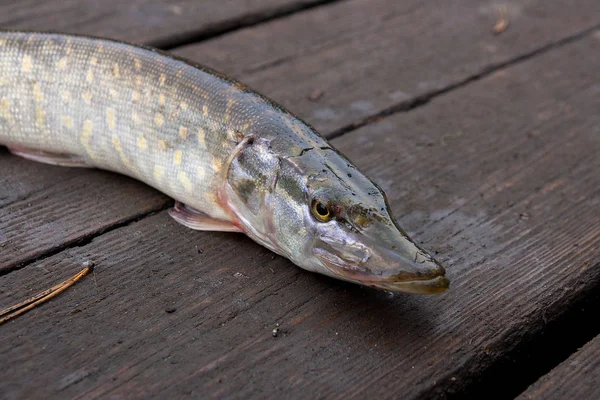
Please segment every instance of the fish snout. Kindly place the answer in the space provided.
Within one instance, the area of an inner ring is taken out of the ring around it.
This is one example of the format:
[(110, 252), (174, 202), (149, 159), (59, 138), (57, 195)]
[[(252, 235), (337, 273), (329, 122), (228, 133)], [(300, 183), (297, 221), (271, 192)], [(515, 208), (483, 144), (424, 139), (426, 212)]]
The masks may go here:
[(447, 271), (430, 255), (407, 238), (400, 246), (390, 245), (392, 246), (378, 245), (372, 243), (368, 245), (352, 243), (337, 244), (330, 241), (314, 248), (313, 252), (332, 276), (364, 285), (394, 292), (425, 293), (425, 294), (442, 292), (449, 287), (449, 281), (445, 275)]

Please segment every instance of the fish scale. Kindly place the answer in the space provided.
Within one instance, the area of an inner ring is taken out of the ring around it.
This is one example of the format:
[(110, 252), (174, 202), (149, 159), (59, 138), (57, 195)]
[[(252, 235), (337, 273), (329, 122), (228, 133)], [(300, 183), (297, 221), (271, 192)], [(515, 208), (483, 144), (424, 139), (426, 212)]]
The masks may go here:
[(398, 227), (381, 189), (357, 169), (311, 127), (275, 103), (238, 82), (215, 71), (157, 50), (99, 38), (46, 33), (0, 32), (0, 144), (7, 146), (13, 153), (37, 161), (68, 166), (95, 167), (131, 176), (173, 197), (178, 202), (170, 214), (179, 222), (194, 229), (244, 232), (253, 239), (308, 270), (386, 290), (431, 293), (442, 291), (449, 285), (443, 268)]

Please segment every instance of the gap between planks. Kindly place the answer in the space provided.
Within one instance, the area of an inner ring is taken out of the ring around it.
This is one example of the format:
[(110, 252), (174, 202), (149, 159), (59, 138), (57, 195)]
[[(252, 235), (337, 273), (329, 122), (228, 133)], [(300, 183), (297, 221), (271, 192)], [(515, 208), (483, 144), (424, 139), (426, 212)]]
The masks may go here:
[(491, 64), (483, 68), (478, 72), (468, 76), (458, 81), (445, 86), (439, 89), (428, 92), (414, 98), (397, 103), (381, 111), (351, 123), (334, 131), (327, 135), (327, 139), (330, 140), (344, 135), (364, 126), (400, 112), (407, 112), (427, 104), (435, 98), (458, 89), (485, 78), (499, 71), (529, 60), (533, 58), (586, 38), (596, 31), (600, 29), (600, 23), (575, 34), (560, 39), (525, 53), (499, 63)]
[(154, 208), (142, 213), (136, 214), (122, 220), (114, 224), (105, 226), (105, 227), (65, 242), (35, 257), (29, 258), (18, 264), (4, 270), (0, 270), (0, 277), (21, 269), (26, 267), (31, 264), (48, 258), (60, 253), (65, 250), (77, 247), (82, 247), (90, 243), (95, 239), (105, 234), (118, 229), (124, 228), (132, 224), (140, 221), (159, 212), (167, 210), (173, 206), (173, 201), (170, 200), (165, 202), (159, 207)]
[(296, 3), (283, 6), (279, 9), (270, 11), (268, 10), (259, 11), (246, 15), (241, 18), (223, 21), (219, 23), (198, 31), (185, 33), (172, 37), (148, 42), (147, 45), (159, 48), (165, 50), (171, 50), (175, 48), (219, 37), (237, 30), (251, 27), (289, 16), (293, 14), (316, 9), (321, 7), (343, 2), (348, 0), (320, 0), (312, 3), (300, 4)]
[[(452, 382), (446, 380), (440, 382), (421, 394), (420, 398), (438, 398), (475, 400), (479, 399), (510, 400), (518, 396), (533, 384), (567, 359), (595, 337), (600, 335), (600, 320), (596, 317), (600, 311), (600, 281), (594, 286), (589, 287), (584, 291), (579, 292), (567, 307), (555, 307), (556, 313), (552, 315), (541, 315), (542, 323), (533, 325), (542, 327), (533, 332), (512, 332), (513, 336), (521, 334), (521, 336), (511, 341), (515, 344), (510, 350), (503, 349), (504, 355), (496, 358), (484, 371), (472, 369), (480, 363), (473, 362), (463, 367), (460, 379), (468, 378), (459, 390), (452, 391)], [(600, 268), (600, 263), (597, 263), (590, 268)], [(511, 339), (505, 339), (501, 343), (510, 343)], [(489, 391), (493, 387), (493, 393)]]

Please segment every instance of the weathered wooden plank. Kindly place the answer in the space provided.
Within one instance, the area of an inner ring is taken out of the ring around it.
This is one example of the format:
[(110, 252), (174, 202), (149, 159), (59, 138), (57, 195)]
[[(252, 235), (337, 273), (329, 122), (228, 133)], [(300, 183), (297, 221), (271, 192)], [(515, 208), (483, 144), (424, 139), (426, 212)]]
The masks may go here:
[(550, 372), (539, 380), (518, 397), (518, 400), (547, 399), (553, 399), (557, 400), (566, 399), (596, 399), (600, 398), (600, 336), (595, 338)]
[(97, 2), (70, 0), (25, 0), (16, 2), (3, 2), (0, 6), (0, 28), (5, 29), (49, 30), (67, 33), (87, 34), (160, 46), (168, 46), (200, 36), (207, 36), (268, 19), (278, 15), (283, 15), (299, 10), (331, 1), (326, 0), (205, 0), (201, 2), (190, 0), (180, 0), (176, 2), (161, 0), (157, 1), (141, 0), (126, 1), (108, 0)]
[(36, 192), (0, 208), (0, 274), (7, 272), (45, 253), (57, 251), (68, 245), (72, 245), (101, 232), (111, 226), (122, 224), (166, 207), (172, 203), (168, 197), (147, 186), (128, 178), (115, 179), (115, 174), (95, 170), (83, 175), (73, 173), (62, 176), (73, 176), (53, 184), (51, 174), (63, 168), (18, 161), (11, 165), (25, 164), (32, 175), (39, 170), (41, 177), (46, 177), (47, 181), (40, 181)]
[[(490, 32), (497, 12), (491, 3), (486, 6), (474, 5), (472, 0), (440, 4), (411, 1), (401, 2), (355, 0), (323, 7), (222, 37), (204, 44), (182, 49), (180, 53), (229, 72), (279, 100), (327, 134), (347, 124), (404, 100), (411, 101), (427, 92), (445, 87), (487, 68), (492, 64), (507, 60), (587, 28), (593, 21), (598, 1), (584, 0), (577, 9), (561, 2), (532, 1), (526, 4), (509, 3), (510, 28), (497, 37)], [(0, 155), (0, 169), (11, 172), (0, 174), (0, 187), (7, 187), (7, 192), (0, 190), (0, 205), (38, 194), (40, 210), (57, 207), (64, 201), (58, 183), (78, 175), (82, 183), (89, 179), (87, 172), (53, 169), (13, 160), (4, 153)], [(113, 196), (123, 198), (123, 207), (112, 206), (116, 213), (108, 219), (89, 221), (90, 216), (99, 214), (81, 208), (77, 208), (53, 239), (52, 246), (38, 234), (53, 228), (40, 219), (36, 219), (39, 229), (26, 231), (5, 222), (0, 241), (19, 239), (12, 244), (17, 248), (34, 249), (6, 262), (0, 268), (11, 269), (26, 257), (33, 258), (48, 251), (57, 243), (90, 234), (76, 222), (82, 218), (102, 230), (116, 220), (126, 220), (136, 215), (135, 203), (126, 204), (128, 194), (115, 186)], [(67, 30), (102, 35), (119, 23), (125, 34), (128, 25), (119, 20), (128, 14), (122, 11), (115, 20), (110, 3), (98, 8), (91, 3), (65, 2), (49, 15), (62, 16), (46, 19), (50, 29), (63, 30), (63, 24), (70, 23)], [(106, 16), (93, 23), (77, 25), (78, 18), (66, 17), (72, 12), (82, 16), (106, 12)], [(152, 41), (162, 37), (161, 29), (157, 29), (153, 38), (140, 36), (134, 25), (128, 40)], [(175, 7), (145, 3), (135, 3), (152, 17), (154, 8)], [(36, 18), (17, 20), (26, 25), (10, 26), (41, 29)], [(51, 5), (41, 5), (26, 12), (48, 16)], [(23, 3), (15, 3), (6, 15), (19, 15)], [(316, 102), (306, 98), (316, 89), (325, 91)], [(108, 36), (121, 37), (118, 29)], [(158, 198), (157, 207), (162, 207), (164, 198)], [(49, 172), (55, 185), (48, 185)], [(79, 193), (82, 202), (86, 202), (84, 193)], [(232, 7), (215, 8), (232, 11)], [(4, 211), (5, 221), (10, 215)], [(198, 26), (206, 22), (201, 18)], [(94, 203), (101, 210), (102, 204)]]
[[(96, 273), (50, 303), (4, 326), (0, 357), (12, 362), (0, 364), (0, 392), (13, 396), (30, 397), (185, 397), (259, 398), (284, 394), (288, 398), (416, 397), (460, 388), (472, 377), (515, 348), (524, 336), (533, 335), (563, 312), (582, 293), (600, 286), (600, 218), (596, 211), (600, 202), (600, 159), (600, 123), (597, 78), (600, 60), (587, 55), (600, 51), (600, 42), (594, 35), (443, 96), (411, 113), (393, 116), (337, 139), (333, 142), (371, 176), (384, 185), (401, 223), (446, 264), (454, 286), (446, 294), (429, 297), (388, 295), (301, 271), (240, 235), (193, 232), (175, 224), (162, 213), (101, 236), (82, 248), (73, 248), (0, 278), (2, 306), (28, 295), (18, 290), (37, 291), (80, 269), (78, 263), (90, 258), (98, 264)], [(270, 335), (279, 323), (278, 337)]]
[[(326, 134), (399, 104), (407, 104), (422, 96), (451, 87), (496, 65), (523, 55), (599, 24), (600, 2), (593, 0), (578, 1), (576, 8), (569, 0), (552, 1), (536, 0), (527, 1), (483, 2), (469, 0), (424, 2), (420, 0), (391, 1), (387, 0), (354, 0), (320, 8), (312, 12), (302, 13), (236, 32), (218, 39), (175, 49), (176, 53), (213, 67), (240, 79), (289, 108)], [(494, 34), (493, 29), (504, 5), (510, 26), (501, 35)]]

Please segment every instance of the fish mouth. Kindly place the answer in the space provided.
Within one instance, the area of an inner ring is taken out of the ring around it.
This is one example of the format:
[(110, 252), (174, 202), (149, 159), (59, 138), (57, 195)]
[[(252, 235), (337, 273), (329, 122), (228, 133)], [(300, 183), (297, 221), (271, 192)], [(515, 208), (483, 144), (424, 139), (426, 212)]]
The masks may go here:
[(404, 281), (391, 281), (387, 280), (381, 281), (367, 281), (369, 280), (362, 281), (363, 284), (380, 289), (392, 292), (402, 292), (420, 294), (434, 294), (442, 292), (449, 288), (450, 280), (442, 275), (433, 278), (425, 279), (419, 279)]
[(382, 260), (370, 260), (368, 256), (359, 261), (355, 257), (347, 258), (327, 245), (316, 248), (313, 251), (330, 276), (355, 283), (391, 292), (400, 292), (420, 294), (434, 294), (442, 292), (449, 288), (450, 282), (445, 275), (445, 269), (430, 256), (420, 250), (416, 258), (409, 260), (403, 257), (400, 261), (397, 257), (392, 264), (387, 267), (380, 266), (388, 264)]

